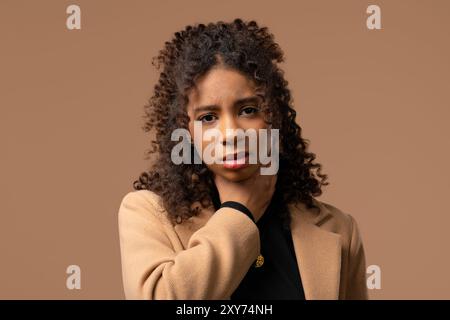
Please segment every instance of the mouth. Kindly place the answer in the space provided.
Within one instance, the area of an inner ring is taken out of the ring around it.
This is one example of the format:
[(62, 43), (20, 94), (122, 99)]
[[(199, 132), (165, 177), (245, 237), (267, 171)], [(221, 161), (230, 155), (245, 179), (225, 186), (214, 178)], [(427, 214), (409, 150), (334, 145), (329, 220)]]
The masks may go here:
[(223, 158), (223, 166), (228, 169), (239, 169), (248, 166), (248, 163), (249, 153), (245, 151), (241, 152), (239, 152), (232, 154), (225, 155)]

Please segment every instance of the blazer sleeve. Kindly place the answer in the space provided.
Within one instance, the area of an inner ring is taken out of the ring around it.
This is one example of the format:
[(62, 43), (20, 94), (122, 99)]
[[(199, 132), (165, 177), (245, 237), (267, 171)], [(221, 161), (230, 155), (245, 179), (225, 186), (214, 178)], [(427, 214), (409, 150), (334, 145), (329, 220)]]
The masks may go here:
[(156, 202), (136, 191), (127, 194), (123, 199), (120, 206), (118, 217), (123, 282), (126, 299), (189, 299), (194, 300), (205, 299), (209, 300), (228, 299), (240, 283), (260, 252), (259, 231), (256, 224), (247, 216), (232, 208), (222, 208), (215, 212), (204, 226), (193, 233), (185, 250), (175, 252), (167, 233), (169, 228), (174, 228), (155, 214), (162, 211)]
[(366, 270), (365, 253), (359, 229), (357, 224), (354, 218), (350, 215), (349, 215), (351, 222), (351, 237), (349, 253), (349, 273), (348, 278), (346, 299), (355, 300), (368, 300), (368, 291), (366, 283)]

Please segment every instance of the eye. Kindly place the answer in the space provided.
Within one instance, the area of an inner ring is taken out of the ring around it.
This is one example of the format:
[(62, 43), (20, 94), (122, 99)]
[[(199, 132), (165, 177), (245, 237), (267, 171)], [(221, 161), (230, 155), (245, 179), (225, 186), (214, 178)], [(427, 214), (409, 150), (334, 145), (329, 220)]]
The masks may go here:
[(245, 116), (251, 115), (255, 113), (259, 112), (259, 108), (252, 106), (247, 106), (243, 108), (240, 111), (241, 114)]
[(210, 123), (214, 121), (215, 119), (216, 121), (216, 116), (212, 114), (208, 114), (204, 115), (198, 118), (198, 120), (202, 121), (204, 123)]

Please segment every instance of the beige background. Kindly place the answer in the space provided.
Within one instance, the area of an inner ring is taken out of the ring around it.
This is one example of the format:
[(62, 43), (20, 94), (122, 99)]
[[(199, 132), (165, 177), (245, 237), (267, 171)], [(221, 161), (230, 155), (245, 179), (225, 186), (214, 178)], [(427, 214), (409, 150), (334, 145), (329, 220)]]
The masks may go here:
[[(450, 114), (450, 1), (444, 1), (177, 1), (13, 1), (2, 0), (0, 4), (1, 172), (0, 267), (0, 298), (123, 299), (117, 226), (117, 211), (122, 197), (132, 189), (132, 182), (145, 167), (144, 152), (148, 146), (147, 137), (141, 129), (143, 106), (150, 93), (157, 76), (149, 61), (174, 33), (188, 24), (236, 18), (253, 19), (270, 28), (286, 54), (285, 69), (304, 134), (332, 182), (320, 198), (352, 214), (359, 223), (367, 253), (367, 264), (378, 264), (382, 270), (382, 289), (369, 292), (373, 299), (450, 298), (449, 211), (447, 204), (450, 188), (449, 118)], [(65, 26), (66, 8), (69, 4), (81, 5), (82, 30), (68, 31)], [(382, 11), (382, 30), (369, 31), (366, 27), (366, 9), (369, 4), (378, 4)], [(65, 268), (71, 264), (81, 265), (82, 290), (67, 290)]]

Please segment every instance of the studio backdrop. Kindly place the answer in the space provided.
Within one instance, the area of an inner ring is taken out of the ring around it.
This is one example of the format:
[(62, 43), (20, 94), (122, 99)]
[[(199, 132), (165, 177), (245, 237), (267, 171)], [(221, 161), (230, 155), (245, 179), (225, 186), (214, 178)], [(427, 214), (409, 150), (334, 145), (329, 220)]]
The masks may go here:
[[(286, 60), (281, 64), (289, 84), (303, 137), (310, 141), (310, 151), (316, 154), (330, 183), (318, 199), (332, 204), (356, 218), (365, 247), (370, 299), (450, 299), (449, 213), (448, 202), (450, 191), (450, 125), (450, 2), (445, 0), (362, 1), (358, 0), (326, 1), (233, 1), (86, 1), (33, 1), (1, 0), (0, 5), (0, 90), (1, 130), (0, 299), (124, 299), (118, 231), (118, 209), (123, 196), (133, 190), (133, 183), (148, 166), (145, 154), (151, 138), (142, 130), (144, 109), (159, 74), (150, 61), (177, 30), (193, 24), (241, 19), (254, 20), (270, 29), (284, 52)], [(70, 282), (76, 273), (78, 281)]]

